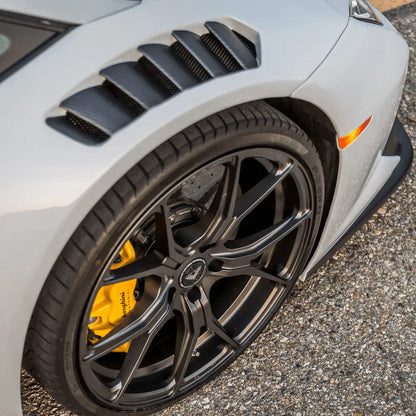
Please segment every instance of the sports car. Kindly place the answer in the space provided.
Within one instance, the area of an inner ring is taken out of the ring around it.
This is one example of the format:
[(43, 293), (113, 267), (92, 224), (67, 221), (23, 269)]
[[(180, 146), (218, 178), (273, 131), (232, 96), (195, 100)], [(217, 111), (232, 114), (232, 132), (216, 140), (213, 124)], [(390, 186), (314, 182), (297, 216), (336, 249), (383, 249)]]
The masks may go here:
[(105, 416), (150, 414), (181, 399), (220, 373), (250, 345), (281, 306), (298, 279), (307, 279), (372, 214), (406, 174), (413, 157), (409, 138), (396, 117), (407, 69), (408, 46), (388, 20), (365, 0), (271, 0), (249, 1), (143, 0), (85, 0), (57, 1), (0, 0), (0, 108), (1, 134), (0, 171), (0, 284), (3, 294), (0, 310), (0, 415), (21, 416), (20, 375), (22, 366), (75, 414)]

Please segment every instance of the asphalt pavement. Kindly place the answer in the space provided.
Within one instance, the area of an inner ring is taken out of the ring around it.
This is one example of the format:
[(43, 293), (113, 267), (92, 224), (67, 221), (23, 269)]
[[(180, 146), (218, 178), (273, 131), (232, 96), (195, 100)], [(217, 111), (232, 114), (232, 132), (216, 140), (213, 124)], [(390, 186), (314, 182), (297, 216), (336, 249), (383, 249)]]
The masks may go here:
[[(299, 283), (281, 311), (247, 352), (217, 378), (196, 393), (169, 409), (162, 412), (158, 416), (207, 415), (339, 416), (406, 416), (416, 414), (416, 176), (415, 163), (404, 182), (387, 202), (353, 238), (307, 282)], [(409, 42), (411, 58), (409, 72), (399, 116), (415, 147), (416, 141), (416, 3), (385, 13)], [(30, 376), (22, 372), (22, 397), (25, 416), (73, 415), (55, 402)]]

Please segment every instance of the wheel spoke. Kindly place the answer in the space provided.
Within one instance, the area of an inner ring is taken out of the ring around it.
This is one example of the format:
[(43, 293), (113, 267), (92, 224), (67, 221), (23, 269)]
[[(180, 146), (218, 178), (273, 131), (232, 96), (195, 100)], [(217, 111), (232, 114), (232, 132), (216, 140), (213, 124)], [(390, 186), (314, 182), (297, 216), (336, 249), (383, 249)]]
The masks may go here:
[(139, 259), (132, 263), (118, 269), (110, 270), (107, 273), (102, 282), (103, 286), (107, 286), (135, 279), (140, 279), (151, 276), (163, 277), (172, 274), (172, 269), (163, 263), (164, 260), (156, 251), (144, 257)]
[(213, 331), (213, 333), (219, 337), (233, 348), (237, 350), (240, 346), (240, 344), (233, 339), (227, 332), (223, 325), (221, 325), (219, 321), (215, 318), (213, 318), (210, 323), (209, 327), (208, 328)]
[(238, 349), (241, 345), (230, 336), (225, 328), (217, 319), (214, 315), (212, 311), (208, 296), (206, 294), (202, 288), (201, 293), (201, 305), (202, 303), (205, 318), (206, 326), (209, 329), (216, 335), (219, 337), (234, 349)]
[(288, 286), (291, 280), (278, 273), (276, 274), (264, 268), (258, 264), (252, 263), (252, 265), (239, 268), (231, 268), (227, 269), (226, 267), (218, 273), (221, 279), (226, 278), (234, 277), (249, 276), (258, 277), (275, 282), (285, 287)]
[(291, 232), (298, 228), (311, 214), (310, 210), (296, 213), (277, 224), (269, 227), (262, 231), (248, 237), (236, 240), (228, 241), (223, 247), (224, 251), (212, 252), (211, 257), (222, 260), (244, 260), (246, 266), (254, 259), (259, 256), (269, 247), (275, 244), (285, 237)]
[(215, 272), (210, 272), (205, 276), (201, 282), (201, 284), (204, 290), (207, 294), (209, 294), (213, 286), (219, 281), (226, 278), (231, 277), (224, 273), (221, 271), (223, 270)]
[(152, 326), (146, 333), (135, 339), (131, 343), (127, 354), (122, 365), (117, 378), (109, 384), (111, 398), (110, 400), (114, 403), (119, 401), (133, 379), (134, 375), (144, 358), (154, 338), (172, 315), (172, 314), (167, 313)]
[(180, 389), (184, 382), (185, 375), (195, 351), (196, 344), (199, 337), (201, 327), (205, 325), (205, 321), (201, 303), (198, 301), (192, 302), (185, 296), (181, 296), (178, 305), (178, 309), (180, 316), (178, 320), (178, 324), (176, 344), (173, 365), (173, 369), (172, 376), (175, 381), (175, 392)]
[(201, 328), (205, 327), (234, 349), (238, 349), (241, 345), (232, 338), (224, 327), (215, 317), (212, 312), (209, 300), (204, 290), (200, 287), (201, 293), (201, 298), (193, 302), (188, 299), (186, 295), (181, 297), (179, 310), (181, 317), (178, 324), (177, 339), (174, 359), (172, 376), (175, 381), (175, 391), (178, 391), (184, 383), (185, 376), (192, 358), (194, 355)]
[(276, 170), (270, 173), (253, 187), (248, 191), (237, 199), (234, 215), (235, 219), (235, 223), (239, 223), (263, 201), (283, 180), (288, 175), (292, 169), (292, 164), (288, 163), (282, 169)]
[(155, 250), (159, 253), (163, 255), (167, 259), (172, 259), (179, 263), (183, 261), (183, 256), (181, 256), (178, 244), (176, 242), (173, 234), (172, 225), (169, 216), (169, 209), (166, 203), (162, 202), (155, 213), (155, 229), (156, 233), (155, 242)]
[(122, 345), (148, 332), (153, 330), (154, 326), (171, 313), (170, 306), (168, 302), (168, 292), (172, 282), (165, 279), (162, 284), (156, 300), (152, 301), (145, 298), (138, 302), (132, 312), (124, 318), (122, 322), (97, 342), (89, 347), (87, 354), (83, 357), (83, 361), (87, 362), (95, 360), (111, 352)]
[(208, 210), (197, 223), (191, 225), (178, 230), (176, 235), (182, 246), (192, 246), (202, 241), (206, 245), (214, 241), (223, 234), (231, 222), (235, 208), (239, 184), (241, 165), (240, 157), (234, 156), (231, 161), (225, 164), (225, 171), (213, 200)]

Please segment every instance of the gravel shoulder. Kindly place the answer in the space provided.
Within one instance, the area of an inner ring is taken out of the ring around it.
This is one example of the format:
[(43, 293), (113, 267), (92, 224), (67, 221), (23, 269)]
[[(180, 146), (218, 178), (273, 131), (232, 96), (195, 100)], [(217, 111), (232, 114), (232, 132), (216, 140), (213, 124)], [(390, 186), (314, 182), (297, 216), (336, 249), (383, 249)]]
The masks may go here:
[[(179, 415), (259, 415), (292, 416), (315, 415), (323, 416), (344, 415), (405, 416), (416, 415), (416, 174), (414, 162), (411, 172), (399, 188), (387, 202), (353, 238), (307, 282), (299, 283), (283, 309), (273, 320), (255, 343), (226, 371), (199, 391), (170, 409), (160, 412), (158, 416)], [(399, 116), (416, 149), (416, 3), (385, 13), (409, 42), (411, 58), (409, 72)], [(22, 372), (22, 397), (25, 416), (74, 415), (58, 405), (28, 374)]]

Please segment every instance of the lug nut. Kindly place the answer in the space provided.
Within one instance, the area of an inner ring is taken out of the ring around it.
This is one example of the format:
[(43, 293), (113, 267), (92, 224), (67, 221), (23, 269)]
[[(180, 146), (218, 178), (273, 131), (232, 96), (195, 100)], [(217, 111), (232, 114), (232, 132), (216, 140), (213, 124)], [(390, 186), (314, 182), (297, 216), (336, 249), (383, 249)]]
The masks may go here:
[(200, 218), (202, 213), (202, 209), (198, 207), (194, 207), (193, 209), (192, 207), (191, 213), (194, 217), (199, 218)]
[(222, 269), (224, 263), (220, 260), (214, 260), (210, 262), (208, 266), (208, 269), (213, 272), (220, 272)]

